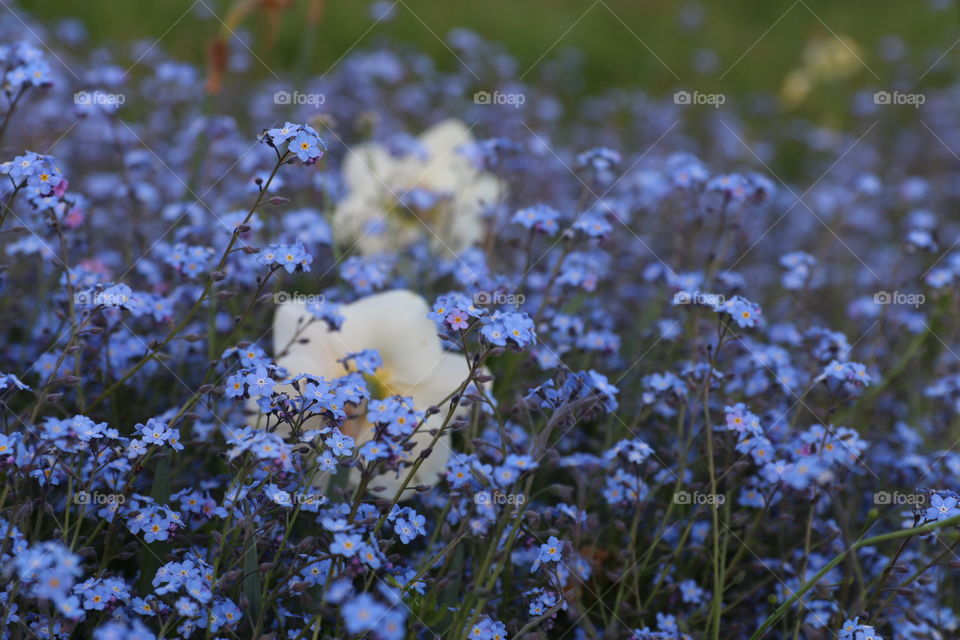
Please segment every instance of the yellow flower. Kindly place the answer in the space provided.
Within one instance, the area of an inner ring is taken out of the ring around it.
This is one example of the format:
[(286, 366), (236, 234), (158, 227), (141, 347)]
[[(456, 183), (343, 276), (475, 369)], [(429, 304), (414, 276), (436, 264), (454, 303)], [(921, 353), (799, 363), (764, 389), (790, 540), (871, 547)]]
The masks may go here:
[(860, 56), (860, 47), (853, 39), (846, 35), (814, 38), (807, 43), (804, 50), (800, 67), (789, 72), (783, 80), (780, 92), (781, 100), (789, 106), (794, 107), (803, 102), (813, 89), (820, 85), (845, 80), (865, 67)]

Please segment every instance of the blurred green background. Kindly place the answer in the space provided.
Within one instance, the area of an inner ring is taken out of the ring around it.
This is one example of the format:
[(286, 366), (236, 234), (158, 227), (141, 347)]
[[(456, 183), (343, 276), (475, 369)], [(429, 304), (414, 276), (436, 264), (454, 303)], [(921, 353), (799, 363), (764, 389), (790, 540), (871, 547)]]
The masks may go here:
[[(807, 43), (844, 37), (863, 62), (842, 79), (843, 90), (858, 87), (881, 87), (892, 78), (896, 64), (880, 54), (886, 37), (898, 35), (906, 46), (904, 59), (924, 70), (958, 39), (958, 9), (952, 0), (748, 0), (412, 0), (384, 3), (394, 6), (394, 17), (373, 27), (369, 0), (92, 0), (23, 0), (19, 5), (41, 19), (79, 18), (96, 44), (125, 44), (139, 38), (162, 39), (161, 46), (176, 58), (203, 64), (208, 41), (219, 33), (237, 6), (253, 9), (239, 24), (254, 36), (253, 50), (265, 65), (253, 62), (256, 72), (324, 73), (346, 50), (385, 38), (413, 43), (447, 67), (457, 63), (441, 39), (454, 27), (466, 27), (503, 44), (525, 71), (548, 51), (555, 54), (563, 47), (578, 47), (585, 56), (589, 91), (614, 86), (640, 85), (655, 93), (666, 93), (682, 86), (737, 95), (755, 91), (780, 91), (788, 73), (801, 65)], [(837, 87), (820, 81), (802, 101), (802, 108), (828, 108), (836, 99)], [(955, 69), (960, 45), (945, 56), (924, 82), (938, 82)], [(322, 18), (314, 27), (308, 17), (309, 11), (322, 8)]]

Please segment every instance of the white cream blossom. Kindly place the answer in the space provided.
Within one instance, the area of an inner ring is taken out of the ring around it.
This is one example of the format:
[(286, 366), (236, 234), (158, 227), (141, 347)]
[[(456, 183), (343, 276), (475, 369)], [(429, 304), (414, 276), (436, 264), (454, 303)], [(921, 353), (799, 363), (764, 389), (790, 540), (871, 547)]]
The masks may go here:
[(356, 244), (362, 252), (370, 254), (407, 245), (421, 238), (427, 238), (435, 248), (458, 253), (482, 239), (484, 227), (482, 217), (484, 207), (494, 203), (500, 198), (503, 188), (500, 181), (491, 174), (478, 170), (460, 149), (475, 142), (468, 128), (460, 120), (448, 119), (429, 128), (418, 139), (418, 149), (399, 158), (383, 146), (372, 143), (359, 145), (350, 150), (344, 160), (342, 172), (347, 194), (339, 203), (334, 214), (334, 227), (338, 235), (337, 241), (348, 246)]
[[(394, 290), (372, 295), (341, 307), (343, 322), (339, 331), (330, 331), (325, 323), (316, 321), (303, 302), (281, 304), (276, 314), (273, 329), (273, 346), (278, 365), (286, 369), (291, 377), (301, 373), (333, 379), (346, 374), (342, 360), (349, 354), (372, 348), (378, 351), (383, 362), (370, 386), (377, 387), (381, 395), (411, 396), (416, 410), (423, 412), (430, 406), (438, 405), (468, 379), (469, 369), (463, 355), (443, 351), (435, 323), (427, 317), (429, 309), (424, 299), (409, 290)], [(451, 452), (450, 434), (444, 432), (407, 487), (436, 483), (443, 472)], [(440, 428), (447, 413), (445, 406), (440, 413), (430, 416), (411, 438), (415, 446), (405, 459), (413, 463), (434, 438), (428, 430)], [(374, 436), (372, 425), (364, 419), (362, 413), (347, 420), (341, 430), (355, 439), (358, 448)], [(380, 494), (392, 498), (401, 485), (409, 467), (404, 467), (399, 474), (390, 470), (370, 482), (370, 487), (386, 487)], [(305, 425), (307, 429), (320, 427), (319, 418), (314, 418)], [(355, 468), (351, 475), (351, 485), (357, 486), (360, 474)], [(412, 497), (412, 492), (405, 492), (403, 497)]]

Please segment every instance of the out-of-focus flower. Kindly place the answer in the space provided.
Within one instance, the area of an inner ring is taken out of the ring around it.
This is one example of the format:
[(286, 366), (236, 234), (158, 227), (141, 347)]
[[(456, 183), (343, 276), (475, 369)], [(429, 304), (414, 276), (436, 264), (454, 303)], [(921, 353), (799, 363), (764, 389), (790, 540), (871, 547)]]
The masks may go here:
[(466, 249), (481, 238), (483, 232), (482, 215), (484, 206), (495, 203), (504, 191), (500, 181), (490, 174), (477, 170), (467, 157), (459, 152), (459, 148), (474, 142), (469, 129), (460, 120), (448, 119), (427, 129), (419, 138), (418, 150), (399, 157), (383, 146), (372, 143), (355, 146), (345, 157), (342, 176), (348, 192), (334, 213), (334, 226), (341, 244), (356, 244), (366, 254), (406, 245), (426, 237), (433, 246), (456, 252)]
[(806, 44), (802, 57), (801, 65), (784, 76), (780, 91), (781, 100), (789, 106), (795, 106), (804, 101), (811, 91), (819, 84), (846, 79), (864, 67), (860, 54), (860, 47), (851, 37), (843, 34), (814, 38)]

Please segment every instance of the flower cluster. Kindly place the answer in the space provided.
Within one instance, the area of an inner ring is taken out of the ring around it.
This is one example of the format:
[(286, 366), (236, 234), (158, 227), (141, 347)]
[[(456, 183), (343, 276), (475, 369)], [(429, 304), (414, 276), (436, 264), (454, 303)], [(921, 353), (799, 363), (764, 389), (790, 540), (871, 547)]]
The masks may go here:
[(319, 134), (314, 128), (307, 124), (296, 124), (287, 122), (284, 126), (267, 130), (262, 134), (261, 139), (265, 144), (276, 149), (279, 154), (282, 150), (289, 154), (294, 155), (305, 165), (312, 165), (322, 158), (326, 151), (326, 146)]
[[(846, 121), (874, 134), (852, 137), (762, 99), (708, 115), (656, 96), (611, 89), (590, 97), (556, 93), (558, 76), (579, 87), (577, 56), (554, 55), (522, 76), (503, 49), (464, 29), (445, 40), (464, 68), (446, 71), (409, 47), (357, 46), (323, 77), (306, 81), (326, 98), (320, 107), (276, 100), (277, 83), (227, 77), (215, 102), (202, 94), (201, 71), (162, 52), (84, 47), (84, 34), (8, 11), (0, 16), (2, 62), (0, 196), (0, 525), (0, 638), (472, 638), (796, 639), (921, 640), (956, 637), (960, 454), (954, 449), (960, 396), (960, 336), (954, 327), (960, 279), (960, 225), (946, 213), (960, 206), (957, 159), (926, 139), (934, 126), (946, 141), (960, 139), (954, 85), (930, 91), (923, 121), (886, 122), (878, 104), (856, 98)], [(129, 109), (69, 109), (82, 83), (126, 91)], [(473, 86), (510, 88), (530, 98), (520, 109), (485, 103)], [(765, 159), (796, 155), (790, 185), (777, 177)], [(25, 24), (51, 47), (22, 42)], [(376, 19), (389, 19), (390, 3), (376, 3)], [(914, 64), (904, 57), (889, 73), (902, 75)], [(762, 135), (762, 150), (739, 149)]]

